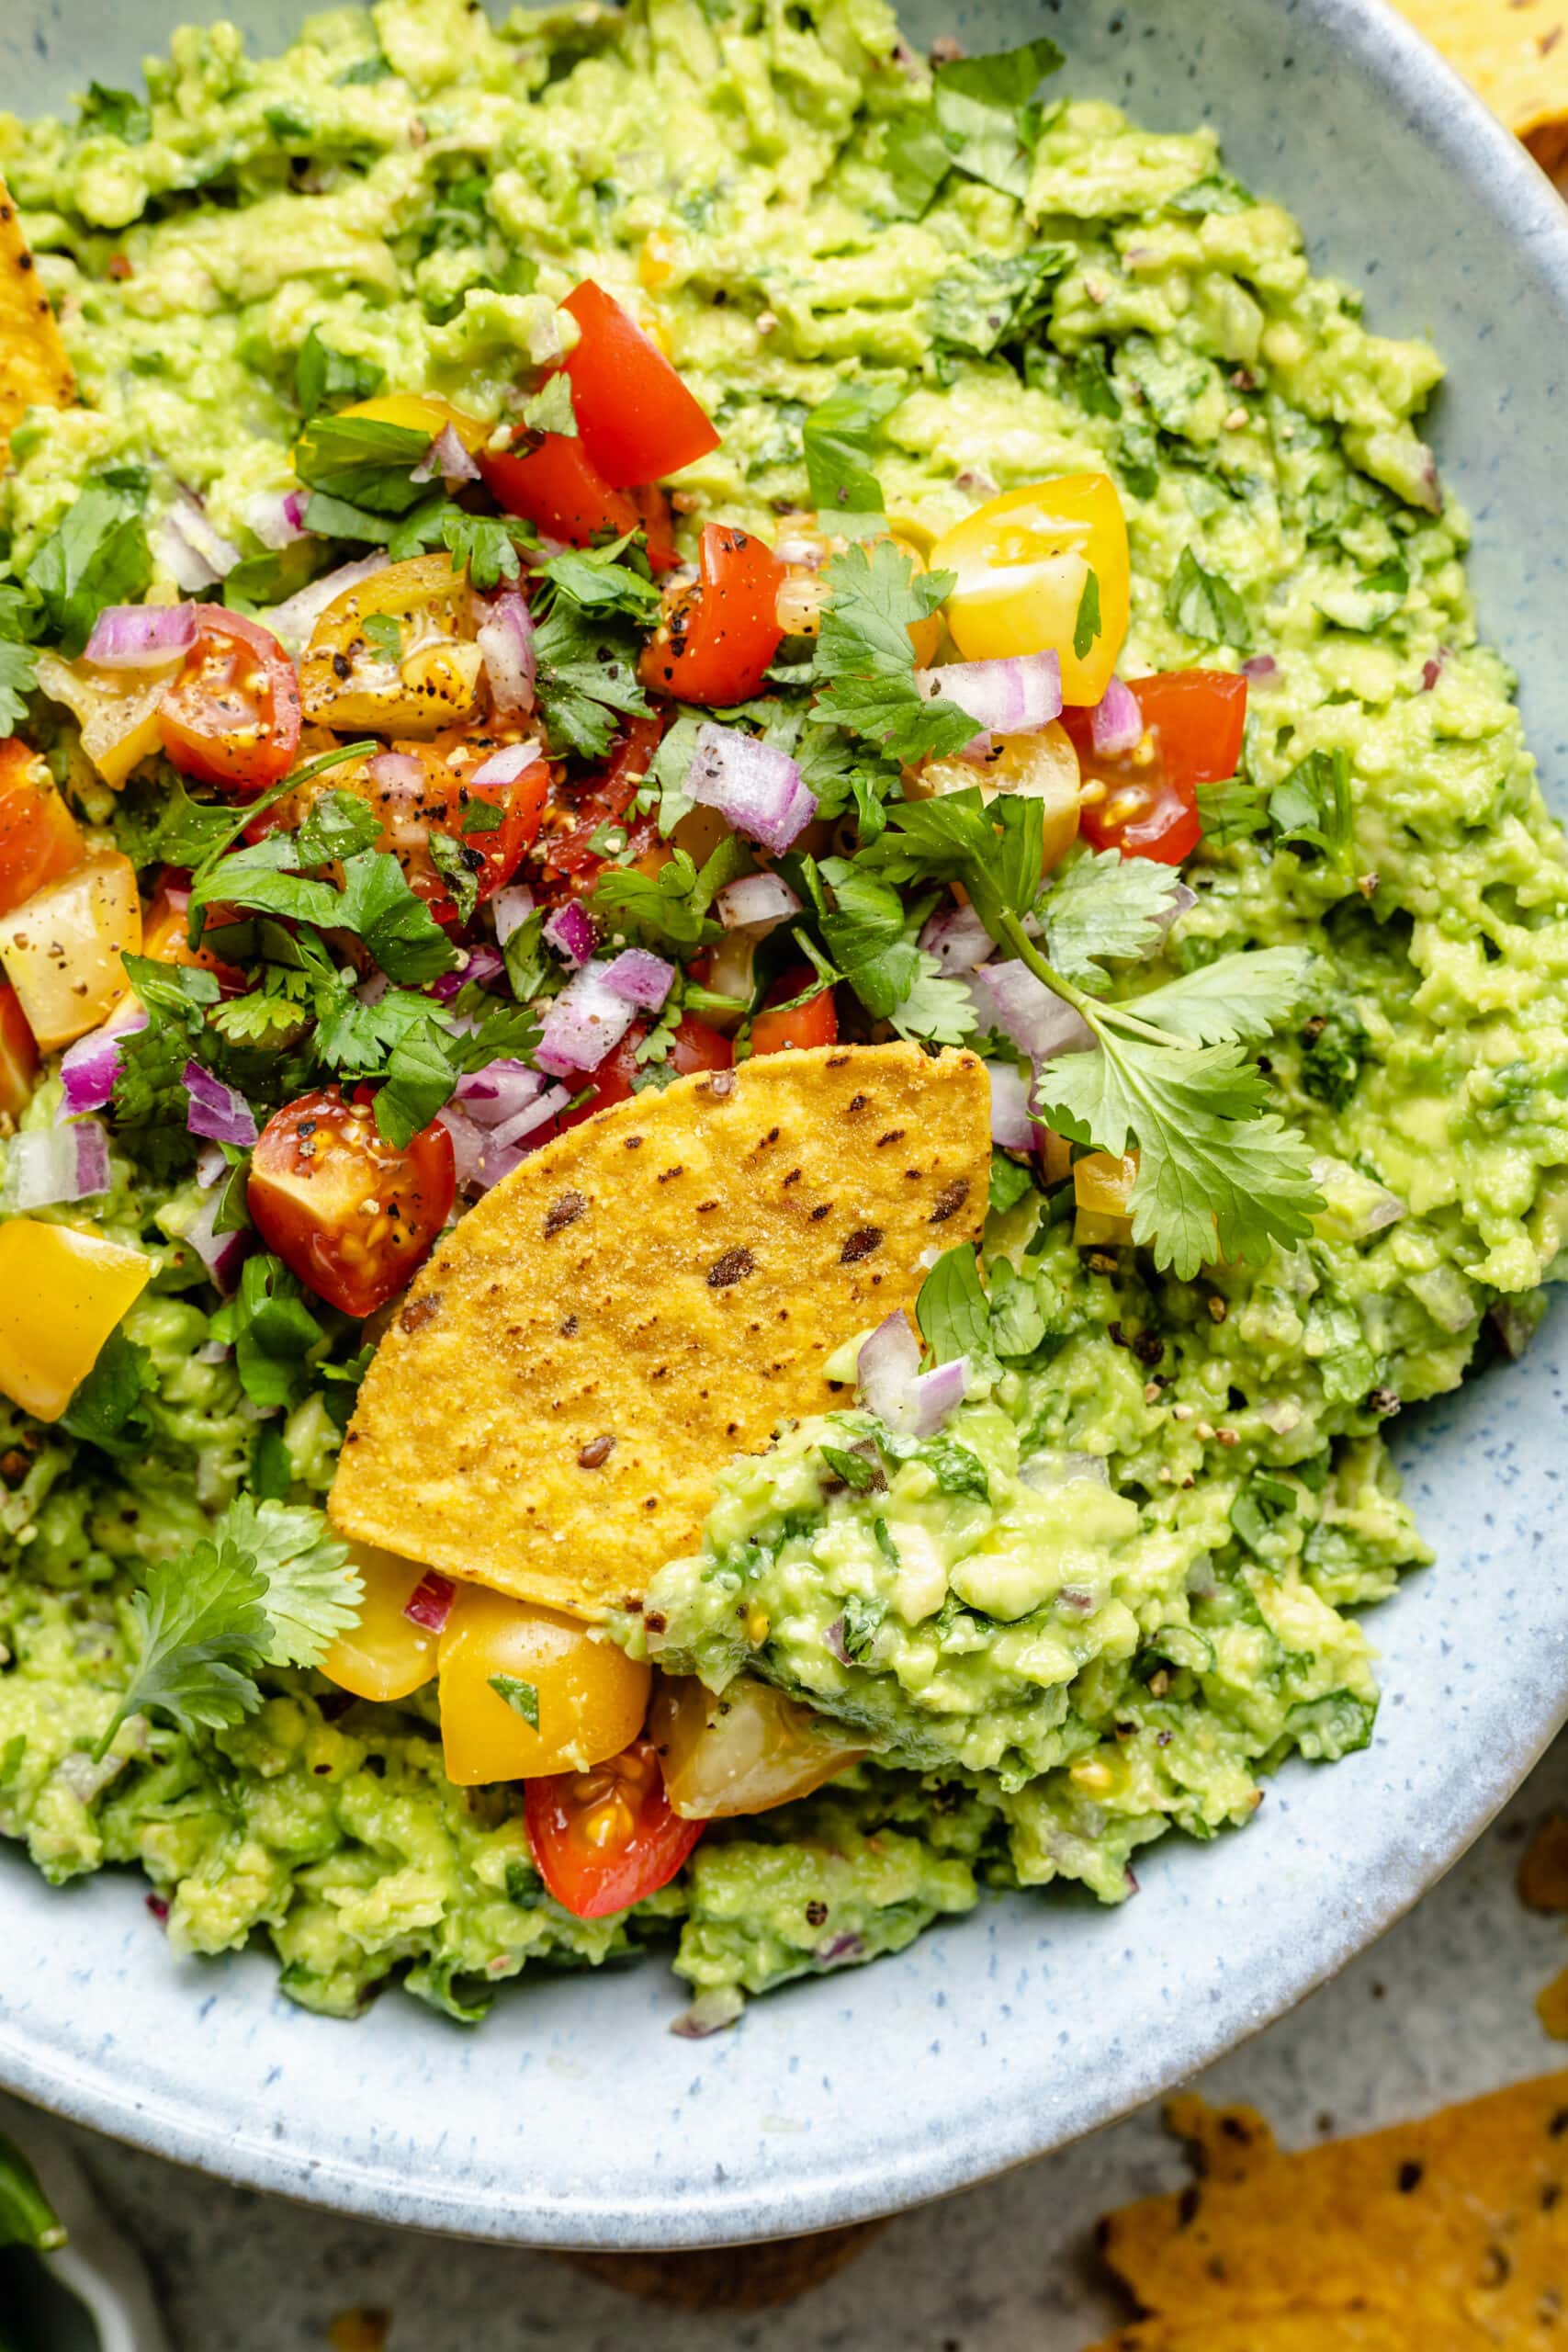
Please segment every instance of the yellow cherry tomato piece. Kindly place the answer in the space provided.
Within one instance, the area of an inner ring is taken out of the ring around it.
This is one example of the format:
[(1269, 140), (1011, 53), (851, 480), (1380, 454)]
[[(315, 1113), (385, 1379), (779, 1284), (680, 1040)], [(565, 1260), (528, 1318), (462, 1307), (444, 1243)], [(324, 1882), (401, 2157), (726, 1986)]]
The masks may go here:
[(355, 1542), (349, 1544), (350, 1560), (362, 1577), (364, 1595), (358, 1623), (338, 1637), (321, 1660), (321, 1671), (342, 1688), (365, 1700), (386, 1702), (406, 1697), (430, 1680), (437, 1671), (439, 1636), (435, 1632), (409, 1619), (404, 1612), (409, 1600), (428, 1572), (423, 1566), (369, 1544)]
[(1117, 1156), (1103, 1152), (1091, 1152), (1073, 1163), (1074, 1194), (1077, 1210), (1074, 1237), (1076, 1246), (1130, 1247), (1134, 1237), (1128, 1207), (1140, 1160), (1137, 1151)]
[(69, 1226), (18, 1216), (0, 1223), (0, 1391), (40, 1421), (58, 1421), (120, 1319), (152, 1278), (153, 1261), (142, 1253)]
[(121, 957), (141, 952), (141, 910), (133, 865), (118, 852), (104, 852), (89, 859), (64, 878), (42, 888), (0, 920), (0, 961), (40, 1048), (51, 1052), (98, 1026), (130, 990)]
[[(299, 671), (305, 718), (342, 733), (362, 732), (427, 739), (478, 714), (482, 658), (476, 642), (466, 574), (444, 552), (394, 564), (349, 588), (319, 616)], [(387, 625), (367, 631), (371, 619)]]
[[(1003, 658), (1055, 650), (1061, 661), (1063, 699), (1070, 706), (1093, 705), (1103, 696), (1121, 652), (1128, 626), (1130, 563), (1125, 519), (1114, 483), (1102, 473), (1078, 473), (1015, 490), (987, 503), (940, 537), (931, 550), (930, 568), (958, 575), (945, 608), (949, 629), (965, 660)], [(1083, 656), (1074, 650), (1091, 571), (1099, 603), (1099, 628)]]
[(638, 1735), (647, 1709), (652, 1673), (578, 1620), (474, 1585), (461, 1586), (439, 1642), (440, 1710), (446, 1773), (455, 1785), (470, 1786), (575, 1771), (618, 1754)]
[(1003, 793), (1039, 799), (1043, 804), (1043, 873), (1052, 871), (1074, 844), (1079, 829), (1080, 777), (1077, 755), (1069, 735), (1055, 720), (1037, 732), (993, 736), (989, 757), (979, 762), (955, 757), (927, 761), (919, 769), (905, 773), (905, 790), (908, 797), (919, 798), (978, 788), (986, 804)]
[(158, 722), (159, 709), (178, 664), (177, 660), (155, 671), (108, 672), (83, 662), (69, 662), (48, 650), (39, 655), (36, 667), (39, 686), (50, 698), (69, 707), (79, 723), (83, 751), (105, 784), (118, 790), (138, 764), (162, 752), (163, 741)]
[(433, 440), (449, 424), (466, 451), (471, 455), (486, 443), (491, 428), (478, 419), (435, 397), (428, 394), (393, 394), (379, 396), (349, 408), (344, 414), (403, 427), (408, 430), (427, 432)]
[(687, 1819), (709, 1819), (761, 1813), (809, 1793), (868, 1752), (867, 1743), (758, 1680), (740, 1676), (716, 1695), (694, 1678), (661, 1678), (649, 1716), (649, 1735), (661, 1761), (668, 1801), (675, 1813)]

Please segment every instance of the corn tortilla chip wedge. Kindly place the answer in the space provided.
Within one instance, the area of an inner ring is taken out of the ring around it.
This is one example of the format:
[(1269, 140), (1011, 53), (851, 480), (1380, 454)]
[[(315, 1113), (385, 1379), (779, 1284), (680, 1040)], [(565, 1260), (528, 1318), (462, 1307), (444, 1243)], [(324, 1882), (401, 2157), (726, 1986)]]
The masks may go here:
[(66, 406), (74, 397), (73, 378), (55, 317), (22, 235), (17, 214), (4, 182), (0, 180), (0, 464), (4, 463), (11, 434), (29, 406)]
[(1402, 13), (1446, 56), (1503, 122), (1523, 141), (1547, 173), (1557, 175), (1568, 160), (1568, 10), (1565, 0), (1395, 0)]
[(786, 1052), (633, 1096), (546, 1146), (478, 1203), (422, 1271), (369, 1367), (328, 1505), (342, 1532), (517, 1596), (596, 1617), (697, 1542), (716, 1470), (735, 1453), (763, 1450), (780, 1422), (831, 1405), (822, 1366), (836, 1347), (897, 1307), (913, 1307), (927, 1264), (944, 1248), (978, 1235), (986, 1210), (990, 1152), (988, 1080), (976, 1056), (894, 1045)]

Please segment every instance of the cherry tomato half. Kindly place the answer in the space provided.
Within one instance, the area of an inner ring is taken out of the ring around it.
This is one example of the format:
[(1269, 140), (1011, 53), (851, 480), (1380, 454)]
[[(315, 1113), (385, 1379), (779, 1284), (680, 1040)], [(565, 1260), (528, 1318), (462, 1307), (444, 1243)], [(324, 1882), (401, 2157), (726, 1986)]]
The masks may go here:
[(375, 1123), (371, 1089), (360, 1087), (351, 1103), (335, 1086), (312, 1091), (287, 1105), (267, 1121), (253, 1154), (247, 1190), (249, 1212), (265, 1244), (317, 1295), (344, 1312), (363, 1318), (405, 1287), (441, 1231), (456, 1194), (455, 1161), (446, 1129), (433, 1122), (400, 1149), (382, 1137)]
[[(558, 1132), (576, 1125), (598, 1111), (629, 1098), (635, 1090), (634, 1081), (639, 1069), (635, 1051), (649, 1034), (646, 1023), (635, 1023), (619, 1044), (593, 1070), (567, 1077), (562, 1082), (576, 1093), (586, 1084), (593, 1089), (592, 1100), (561, 1114), (557, 1124)], [(733, 1047), (728, 1037), (691, 1016), (684, 1016), (676, 1025), (666, 1067), (681, 1076), (728, 1069), (733, 1065)]]
[(566, 361), (579, 433), (592, 463), (612, 489), (653, 482), (714, 450), (721, 436), (672, 366), (628, 313), (592, 279), (583, 280), (562, 305), (577, 322), (581, 338)]
[(551, 434), (540, 437), (524, 429), (506, 450), (481, 454), (478, 460), (485, 484), (501, 508), (531, 521), (549, 536), (581, 548), (637, 529), (642, 519), (632, 498), (607, 483), (590, 459), (581, 438)]
[(13, 735), (0, 741), (0, 914), (9, 913), (48, 883), (61, 878), (83, 862), (87, 853), (78, 826), (43, 761)]
[(605, 1917), (629, 1907), (673, 1880), (702, 1836), (705, 1823), (679, 1819), (667, 1802), (658, 1754), (646, 1737), (634, 1741), (622, 1754), (584, 1771), (529, 1781), (525, 1792), (526, 1825), (536, 1863), (549, 1893), (568, 1910), (583, 1918)]
[(475, 778), (509, 746), (505, 733), (453, 730), (431, 742), (401, 741), (349, 771), (331, 771), (320, 780), (320, 788), (345, 790), (368, 802), (382, 824), (378, 846), (397, 854), (412, 888), (427, 902), (436, 922), (451, 924), (459, 917), (447, 877), (435, 863), (429, 843), (434, 833), (454, 842), (474, 880), (478, 903), (487, 899), (509, 881), (538, 833), (550, 782), (550, 767), (543, 757), (534, 758), (512, 780), (480, 784)]
[(218, 606), (203, 605), (197, 610), (197, 638), (158, 710), (158, 726), (168, 758), (185, 774), (225, 787), (242, 797), (256, 795), (281, 780), (292, 766), (300, 730), (300, 696), (295, 668), (278, 640), (256, 621)]
[(1133, 751), (1109, 757), (1094, 753), (1089, 711), (1066, 708), (1061, 718), (1079, 754), (1087, 785), (1080, 813), (1081, 833), (1093, 845), (1177, 865), (1192, 854), (1201, 836), (1196, 797), (1197, 784), (1223, 780), (1235, 774), (1241, 755), (1248, 682), (1235, 673), (1197, 669), (1160, 673), (1129, 682), (1145, 720), (1145, 736)]
[(574, 887), (585, 887), (606, 862), (592, 846), (592, 838), (602, 826), (621, 824), (644, 780), (664, 730), (664, 720), (657, 716), (630, 718), (598, 776), (570, 788), (570, 797), (561, 796), (548, 814), (548, 837), (544, 858), (546, 880), (570, 879)]
[(30, 1098), (39, 1065), (39, 1049), (15, 989), (0, 980), (0, 1112), (19, 1119)]
[(700, 535), (700, 582), (675, 594), (641, 657), (638, 674), (649, 690), (691, 703), (721, 707), (747, 700), (759, 692), (782, 638), (776, 603), (787, 571), (766, 544), (732, 526), (707, 525)]
[[(798, 1005), (792, 1001), (805, 995), (816, 976), (810, 967), (800, 965), (786, 971), (769, 988), (763, 1009), (751, 1023), (750, 1045), (752, 1056), (828, 1046), (837, 1042), (838, 1027), (832, 987), (825, 987)], [(788, 1006), (788, 1010), (769, 1009)]]

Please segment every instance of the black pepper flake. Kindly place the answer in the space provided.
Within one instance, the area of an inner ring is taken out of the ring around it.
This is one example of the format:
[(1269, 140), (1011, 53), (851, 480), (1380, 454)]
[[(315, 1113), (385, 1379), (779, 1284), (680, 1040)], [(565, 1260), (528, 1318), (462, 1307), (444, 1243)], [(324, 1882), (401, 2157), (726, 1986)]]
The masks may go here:
[(583, 1195), (574, 1190), (568, 1190), (547, 1211), (543, 1225), (544, 1237), (548, 1238), (576, 1221), (586, 1210), (587, 1203)]
[(839, 1262), (842, 1265), (854, 1264), (872, 1255), (882, 1244), (884, 1238), (883, 1228), (866, 1227), (852, 1232), (845, 1240), (840, 1250)]
[(751, 1253), (744, 1248), (738, 1248), (723, 1254), (709, 1269), (706, 1277), (707, 1285), (716, 1290), (733, 1285), (754, 1271), (755, 1261)]
[(1396, 2188), (1401, 2194), (1410, 2194), (1418, 2187), (1424, 2176), (1424, 2165), (1418, 2160), (1410, 2159), (1401, 2163), (1396, 2172)]
[(578, 1455), (578, 1467), (586, 1470), (593, 1470), (603, 1466), (615, 1448), (616, 1441), (614, 1432), (605, 1432), (594, 1438), (583, 1446)]
[(1145, 1329), (1134, 1337), (1131, 1343), (1132, 1351), (1136, 1359), (1146, 1367), (1152, 1367), (1158, 1364), (1164, 1353), (1165, 1342), (1156, 1332)]
[(896, 1144), (903, 1139), (906, 1130), (900, 1128), (888, 1131), (878, 1138), (877, 1147), (878, 1150), (891, 1144)]
[(968, 1179), (953, 1179), (937, 1195), (928, 1221), (933, 1225), (946, 1222), (963, 1207), (969, 1194), (970, 1187)]
[(1386, 1386), (1380, 1386), (1369, 1392), (1366, 1401), (1367, 1408), (1382, 1418), (1389, 1418), (1400, 1411), (1401, 1400), (1397, 1392)]
[(815, 1897), (805, 1905), (805, 1917), (807, 1924), (815, 1928), (825, 1925), (829, 1917), (829, 1908), (826, 1903)]

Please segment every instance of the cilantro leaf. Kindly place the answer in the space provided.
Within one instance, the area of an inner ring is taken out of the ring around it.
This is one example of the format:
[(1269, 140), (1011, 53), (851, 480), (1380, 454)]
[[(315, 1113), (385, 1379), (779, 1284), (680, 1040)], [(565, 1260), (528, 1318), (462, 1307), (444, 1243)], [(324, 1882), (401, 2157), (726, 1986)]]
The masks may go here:
[(117, 798), (113, 820), (115, 837), (125, 854), (140, 868), (158, 863), (193, 869), (232, 833), (234, 812), (232, 803), (209, 803), (192, 799), (179, 773), (163, 763), (153, 773), (139, 775)]
[(272, 1631), (265, 1606), (267, 1581), (251, 1556), (231, 1541), (202, 1539), (175, 1559), (154, 1564), (132, 1600), (140, 1652), (131, 1678), (96, 1751), (101, 1758), (122, 1724), (133, 1713), (158, 1713), (184, 1733), (232, 1727), (262, 1702), (254, 1676), (264, 1663)]
[(265, 1408), (290, 1408), (301, 1400), (308, 1385), (306, 1359), (326, 1340), (322, 1327), (304, 1303), (302, 1286), (276, 1257), (257, 1252), (245, 1260), (236, 1297), (213, 1320), (215, 1336), (231, 1338), (241, 1384), (252, 1402)]
[(917, 1300), (916, 1317), (922, 1339), (939, 1364), (966, 1356), (976, 1378), (994, 1378), (998, 1368), (990, 1345), (990, 1309), (979, 1275), (975, 1245), (965, 1241), (944, 1251), (927, 1273)]
[(1027, 1163), (994, 1148), (992, 1154), (988, 1195), (988, 1208), (996, 1214), (1003, 1214), (1011, 1209), (1033, 1189), (1033, 1177)]
[(880, 840), (861, 854), (861, 862), (896, 880), (961, 881), (991, 936), (1001, 940), (1005, 917), (1029, 913), (1038, 894), (1043, 856), (1043, 804), (1031, 797), (999, 795), (987, 808), (978, 787), (925, 801), (893, 803), (887, 808), (888, 829)]
[(524, 1721), (536, 1731), (539, 1726), (539, 1696), (536, 1684), (502, 1672), (488, 1677), (489, 1687)]
[(1179, 879), (1175, 869), (1157, 862), (1106, 850), (1083, 855), (1055, 877), (1041, 907), (1051, 962), (1070, 979), (1098, 994), (1108, 984), (1101, 960), (1147, 957), (1159, 947)]
[(1153, 1250), (1156, 1264), (1188, 1281), (1217, 1255), (1230, 1261), (1263, 1262), (1275, 1244), (1288, 1248), (1307, 1238), (1318, 1202), (1306, 1140), (1267, 1110), (1266, 1083), (1235, 1044), (1178, 1049), (1122, 1035), (1108, 1025), (1100, 1029), (1100, 1051), (1060, 1056), (1040, 1065), (1037, 1087), (1041, 1114), (1060, 1133), (1118, 1156), (1135, 1144), (1140, 1162), (1129, 1203), (1135, 1241)]
[(1244, 600), (1220, 573), (1207, 571), (1190, 545), (1184, 548), (1168, 587), (1164, 609), (1167, 621), (1201, 643), (1229, 646), (1245, 654), (1253, 641)]
[(934, 342), (987, 357), (1000, 346), (1017, 344), (1049, 307), (1048, 287), (1074, 262), (1075, 251), (1066, 244), (1042, 244), (1019, 256), (975, 254), (942, 275), (932, 287), (927, 312), (928, 329)]
[(974, 718), (945, 698), (923, 696), (916, 681), (909, 625), (934, 613), (954, 583), (952, 573), (916, 573), (908, 557), (886, 537), (869, 548), (854, 544), (825, 567), (830, 599), (824, 611), (816, 662), (817, 676), (830, 683), (818, 695), (813, 716), (818, 724), (833, 724), (874, 741), (886, 758), (905, 763), (955, 751), (974, 738)]
[(866, 869), (843, 859), (829, 859), (819, 869), (832, 889), (834, 904), (818, 916), (823, 936), (834, 963), (874, 1018), (888, 1018), (904, 1002), (920, 977), (920, 955), (907, 933), (907, 916), (897, 888)]
[(1353, 846), (1354, 814), (1350, 793), (1348, 760), (1343, 747), (1333, 751), (1314, 750), (1307, 753), (1269, 794), (1269, 818), (1276, 836), (1281, 842), (1314, 846), (1332, 860), (1343, 862)]
[(1079, 402), (1087, 413), (1109, 419), (1118, 418), (1122, 413), (1122, 402), (1109, 371), (1103, 351), (1100, 344), (1088, 344), (1078, 352), (1073, 365), (1073, 387)]
[(536, 630), (535, 644), (538, 670), (536, 691), (538, 709), (552, 747), (597, 760), (608, 752), (615, 729), (613, 714), (646, 715), (649, 707), (637, 675), (637, 640), (619, 616), (583, 615), (568, 599), (558, 597)]
[(1021, 199), (1028, 193), (1032, 146), (1039, 129), (1031, 104), (1041, 82), (1061, 67), (1064, 54), (1054, 41), (1043, 36), (1014, 49), (939, 65), (934, 77), (934, 105), (937, 120), (958, 170)]
[(1262, 1038), (1282, 1023), (1295, 1009), (1306, 983), (1311, 962), (1309, 951), (1291, 945), (1234, 952), (1137, 997), (1131, 1006), (1138, 1017), (1195, 1045), (1209, 1045)]
[(322, 414), (310, 420), (295, 447), (294, 462), (300, 482), (322, 496), (381, 516), (401, 516), (426, 499), (427, 486), (410, 478), (429, 448), (431, 436), (423, 431), (366, 416)]
[(521, 413), (523, 424), (532, 432), (577, 438), (579, 431), (574, 408), (570, 376), (563, 369), (558, 369), (524, 402)]
[(387, 1065), (387, 1080), (374, 1098), (377, 1128), (396, 1148), (405, 1148), (414, 1135), (423, 1128), (452, 1096), (458, 1073), (434, 1023), (429, 1019), (410, 1027), (392, 1047)]
[(328, 884), (299, 874), (299, 854), (294, 835), (276, 831), (222, 857), (193, 883), (189, 904), (192, 916), (219, 900), (250, 910), (296, 920), (321, 929), (344, 920), (340, 911), (340, 894)]
[(56, 640), (66, 659), (79, 657), (100, 611), (107, 605), (139, 600), (152, 575), (152, 560), (141, 516), (141, 498), (133, 492), (90, 481), (79, 492), (59, 525), (37, 548), (21, 575), (39, 609), (41, 633)]
[(149, 1376), (152, 1360), (147, 1350), (128, 1339), (120, 1329), (114, 1330), (105, 1343), (91, 1370), (75, 1389), (59, 1425), (74, 1437), (110, 1452), (125, 1446), (127, 1427), (135, 1420), (144, 1429), (146, 1418), (137, 1415), (142, 1395), (155, 1385)]
[(953, 153), (940, 129), (933, 106), (929, 102), (910, 107), (886, 125), (883, 145), (883, 164), (889, 176), (893, 217), (919, 220), (928, 210), (953, 166)]
[(380, 837), (380, 821), (365, 798), (334, 788), (312, 801), (293, 838), (301, 865), (310, 866), (340, 862), (370, 846)]
[(1257, 200), (1241, 183), (1224, 171), (1218, 171), (1199, 179), (1167, 200), (1166, 209), (1183, 216), (1231, 213), (1254, 208)]
[(974, 1003), (964, 981), (943, 975), (937, 957), (918, 950), (916, 978), (891, 1016), (895, 1028), (901, 1036), (945, 1046), (957, 1046), (979, 1025)]
[(807, 414), (802, 427), (802, 443), (813, 503), (820, 514), (882, 514), (885, 505), (880, 483), (867, 460), (882, 423), (903, 401), (906, 390), (901, 380), (891, 383), (842, 382)]
[(1213, 849), (1270, 831), (1267, 788), (1234, 777), (1219, 783), (1201, 783), (1195, 787), (1203, 843)]
[(325, 917), (310, 918), (324, 927), (338, 924), (355, 932), (380, 969), (396, 982), (418, 988), (456, 967), (457, 955), (425, 903), (410, 887), (397, 857), (389, 852), (361, 851), (344, 862), (342, 894), (329, 893), (334, 907)]
[(1102, 628), (1098, 574), (1091, 567), (1087, 572), (1075, 622), (1073, 651), (1079, 662), (1086, 660)]
[[(641, 533), (630, 533), (601, 548), (566, 548), (535, 568), (534, 578), (559, 591), (580, 609), (623, 613), (646, 625), (657, 618), (662, 604), (660, 592), (647, 571), (634, 568), (640, 555)], [(629, 548), (634, 551), (630, 561), (622, 561)]]
[[(841, 1618), (843, 1648), (851, 1658), (858, 1659), (864, 1656), (886, 1615), (887, 1602), (879, 1599), (867, 1599), (852, 1594), (845, 1598)], [(878, 1519), (873, 1528), (879, 1546), (897, 1564), (897, 1552), (892, 1549), (886, 1521)]]
[(219, 1521), (217, 1538), (250, 1556), (265, 1581), (265, 1606), (271, 1632), (263, 1651), (264, 1662), (276, 1666), (317, 1667), (335, 1638), (358, 1620), (363, 1592), (361, 1577), (350, 1560), (349, 1546), (335, 1536), (321, 1510), (268, 1499), (258, 1502), (242, 1492)]
[(434, 828), (428, 834), (428, 848), (432, 862), (447, 885), (447, 892), (457, 910), (459, 925), (466, 925), (471, 918), (478, 902), (479, 874), (485, 868), (485, 854)]
[(147, 144), (152, 135), (151, 115), (147, 104), (135, 94), (105, 86), (94, 79), (79, 107), (78, 128), (82, 136), (103, 135), (117, 138), (130, 144)]
[(519, 574), (518, 547), (531, 548), (536, 544), (531, 527), (518, 517), (474, 514), (450, 503), (444, 504), (436, 519), (438, 535), (429, 544), (445, 543), (456, 565), (467, 569), (471, 586), (488, 594), (504, 579), (513, 582)]
[(699, 870), (688, 853), (678, 850), (656, 874), (649, 876), (632, 868), (608, 868), (598, 876), (592, 899), (592, 911), (615, 922), (629, 922), (682, 948), (709, 944), (722, 936), (722, 928), (707, 915), (716, 891), (750, 867), (752, 859), (746, 843), (732, 834), (721, 841)]
[(313, 421), (321, 412), (338, 409), (373, 397), (385, 382), (385, 371), (378, 364), (339, 352), (326, 343), (313, 324), (297, 356), (294, 379), (295, 398), (305, 419)]
[(26, 716), (24, 697), (36, 687), (36, 654), (32, 647), (0, 637), (0, 740), (12, 735)]

